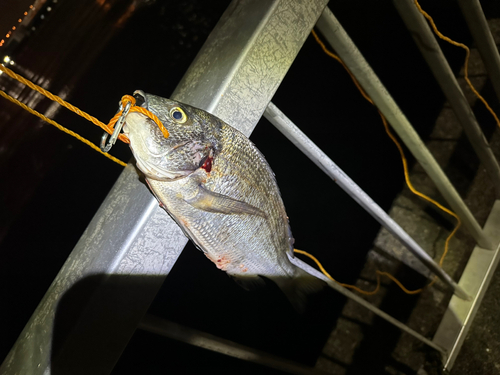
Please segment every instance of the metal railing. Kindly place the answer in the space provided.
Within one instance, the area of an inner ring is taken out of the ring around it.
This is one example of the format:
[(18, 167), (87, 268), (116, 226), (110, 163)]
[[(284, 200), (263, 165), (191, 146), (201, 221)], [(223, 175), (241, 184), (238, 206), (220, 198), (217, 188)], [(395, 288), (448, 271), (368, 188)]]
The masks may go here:
[[(38, 374), (63, 373), (109, 373), (112, 369), (187, 242), (181, 230), (158, 204), (145, 185), (140, 182), (134, 166), (130, 165), (124, 170), (58, 274), (0, 368), (2, 374)], [(247, 135), (251, 133), (327, 3), (327, 0), (299, 1), (242, 0), (232, 2), (220, 20), (173, 94), (172, 98), (209, 111), (231, 124), (238, 124), (238, 129)], [(57, 353), (53, 351), (53, 336), (58, 306), (66, 293), (82, 284), (89, 284), (91, 298), (71, 331), (59, 340)], [(267, 61), (267, 55), (280, 56), (280, 60)], [(254, 80), (249, 79), (249, 72), (254, 72), (259, 77)], [(99, 321), (107, 321), (106, 327), (102, 327)], [(127, 281), (135, 285), (127, 289)]]
[[(500, 221), (500, 202), (496, 203), (484, 228), (480, 226), (409, 122), (332, 13), (326, 6), (327, 0), (299, 1), (246, 0), (233, 2), (223, 16), (175, 91), (172, 98), (209, 111), (230, 124), (236, 124), (243, 133), (249, 136), (262, 114), (417, 257), (429, 270), (443, 280), (455, 293), (435, 338), (431, 341), (344, 288), (330, 282), (331, 286), (443, 354), (446, 367), (451, 367), (498, 262), (500, 236), (494, 229)], [(82, 373), (109, 373), (147, 310), (156, 293), (188, 240), (139, 180), (134, 166), (128, 165), (93, 219), (31, 318), (0, 369), (4, 374), (49, 374), (56, 368), (73, 374), (76, 367)], [(434, 182), (443, 196), (478, 243), (458, 284), (438, 266), (426, 252), (270, 101), (314, 24), (342, 59)], [(395, 5), (420, 46), (425, 45), (422, 51), (457, 114), (478, 155), (487, 168), (498, 195), (500, 191), (500, 169), (466, 101), (429, 28), (410, 0), (397, 0)], [(90, 282), (91, 295), (75, 327), (64, 338), (55, 354), (53, 350), (53, 333), (57, 307), (64, 293), (76, 286)], [(498, 53), (493, 47), (478, 0), (460, 0), (476, 38), (487, 39), (485, 43), (479, 43), (496, 86), (500, 77)], [(320, 373), (314, 370), (258, 352), (259, 362), (294, 373)], [(181, 337), (186, 329), (147, 317), (140, 327), (162, 334), (173, 328)], [(189, 335), (199, 335), (202, 339), (190, 342), (196, 345), (202, 342), (212, 350), (228, 353), (228, 343), (190, 330)], [(252, 350), (238, 345), (231, 353), (240, 358), (252, 360)], [(125, 286), (132, 276), (136, 287), (127, 289), (115, 284), (116, 275)], [(264, 57), (273, 52), (282, 58), (278, 61), (270, 61)], [(104, 328), (99, 323), (100, 319), (109, 322)], [(326, 278), (317, 271), (310, 269), (319, 277)], [(83, 346), (81, 339), (85, 333), (86, 339)]]

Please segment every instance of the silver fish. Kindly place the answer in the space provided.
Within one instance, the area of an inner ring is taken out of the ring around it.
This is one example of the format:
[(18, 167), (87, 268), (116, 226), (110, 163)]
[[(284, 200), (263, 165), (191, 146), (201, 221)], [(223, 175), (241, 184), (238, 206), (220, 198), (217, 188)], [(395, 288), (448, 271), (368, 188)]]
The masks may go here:
[(134, 95), (138, 100), (138, 104), (146, 108), (157, 116), (171, 135), (166, 139), (155, 123), (144, 115), (134, 112), (127, 115), (123, 130), (130, 140), (130, 146), (137, 162), (137, 166), (145, 175), (150, 188), (162, 206), (200, 250), (220, 269), (225, 271), (247, 290), (264, 283), (260, 276), (273, 280), (282, 290), (297, 310), (303, 309), (307, 293), (318, 290), (325, 284), (291, 263), (288, 257), (293, 257), (293, 240), (286, 213), (273, 172), (261, 153), (246, 136), (210, 113), (172, 100), (136, 91)]

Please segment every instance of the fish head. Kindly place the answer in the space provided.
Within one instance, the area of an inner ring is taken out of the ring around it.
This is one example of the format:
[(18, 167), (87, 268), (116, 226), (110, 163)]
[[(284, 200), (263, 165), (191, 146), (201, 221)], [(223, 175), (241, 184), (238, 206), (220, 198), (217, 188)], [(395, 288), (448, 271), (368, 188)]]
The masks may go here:
[(176, 180), (187, 176), (203, 166), (214, 154), (219, 147), (217, 135), (220, 128), (220, 120), (206, 112), (176, 101), (136, 91), (134, 95), (137, 105), (145, 108), (157, 116), (169, 133), (169, 137), (165, 137), (155, 122), (144, 114), (137, 112), (130, 112), (126, 117), (123, 131), (130, 140), (130, 146), (137, 162), (137, 167), (148, 177), (156, 180), (165, 181)]

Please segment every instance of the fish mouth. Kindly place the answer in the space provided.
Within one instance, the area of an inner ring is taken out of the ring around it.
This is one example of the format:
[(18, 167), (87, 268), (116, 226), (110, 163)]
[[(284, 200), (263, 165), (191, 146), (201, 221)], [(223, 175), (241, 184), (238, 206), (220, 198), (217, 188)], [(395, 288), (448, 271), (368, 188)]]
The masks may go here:
[[(137, 165), (145, 175), (156, 180), (163, 181), (173, 181), (182, 178), (186, 177), (194, 172), (198, 168), (171, 171), (167, 170), (156, 165), (147, 160), (142, 159), (136, 157)], [(167, 152), (157, 155), (150, 152), (150, 155), (157, 159), (164, 157), (177, 151), (185, 147), (190, 147), (191, 142), (187, 142), (177, 145)], [(143, 141), (143, 147), (145, 147), (145, 143)]]
[(149, 110), (148, 101), (145, 93), (141, 90), (136, 90), (135, 92), (134, 90), (133, 97), (135, 98), (136, 102), (135, 106), (140, 106), (144, 108)]
[(145, 125), (142, 121), (148, 121), (150, 120), (143, 115), (138, 113), (131, 113), (127, 115), (125, 126), (123, 127), (123, 131), (129, 138), (135, 145), (135, 147), (130, 147), (135, 158), (137, 167), (149, 178), (160, 181), (173, 181), (185, 177), (194, 172), (194, 170), (180, 170), (170, 171), (157, 165), (156, 161), (163, 158), (172, 153), (177, 151), (183, 147), (186, 147), (187, 144), (180, 144), (164, 152), (156, 153), (152, 152), (148, 147), (142, 131), (136, 131)]
[[(173, 181), (188, 176), (201, 166), (203, 157), (196, 152), (206, 147), (191, 141), (180, 142), (175, 145), (171, 145), (165, 149), (155, 148), (152, 151), (148, 146), (148, 133), (141, 129), (150, 125), (152, 126), (152, 120), (140, 113), (134, 112), (127, 115), (125, 125), (122, 130), (131, 140), (131, 145), (133, 142), (136, 146), (131, 148), (136, 160), (137, 166), (146, 176), (152, 179), (162, 181)], [(169, 170), (159, 164), (162, 158), (176, 157), (172, 154), (179, 153), (193, 153), (195, 157), (193, 161), (193, 165), (184, 165), (184, 169), (179, 169)], [(132, 94), (136, 100), (136, 105), (149, 110), (148, 96), (141, 90), (137, 90)]]
[(182, 170), (174, 172), (170, 172), (159, 168), (152, 164), (146, 161), (140, 159), (136, 157), (136, 163), (138, 168), (144, 173), (146, 177), (159, 181), (174, 181), (185, 177), (194, 172), (190, 170), (184, 171)]

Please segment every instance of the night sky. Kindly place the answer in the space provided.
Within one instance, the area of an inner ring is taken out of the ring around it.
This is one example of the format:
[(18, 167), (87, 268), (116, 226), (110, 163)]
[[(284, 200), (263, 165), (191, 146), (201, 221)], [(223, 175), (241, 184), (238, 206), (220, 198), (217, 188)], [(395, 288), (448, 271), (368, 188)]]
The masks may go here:
[[(137, 89), (168, 98), (230, 1), (205, 1), (199, 0), (134, 2), (127, 0), (60, 0), (19, 44), (0, 48), (0, 57), (7, 53), (15, 60), (14, 70), (59, 95), (106, 123), (114, 114), (120, 97)], [(0, 356), (3, 360), (47, 289), (120, 173), (122, 168), (65, 134), (0, 98), (0, 289), (1, 303)], [(150, 312), (176, 322), (307, 364), (313, 365), (346, 301), (329, 289), (315, 296), (305, 314), (298, 316), (275, 286), (253, 293), (243, 291), (190, 244), (182, 254), (151, 307)], [(323, 53), (310, 35), (272, 101), (293, 121), (384, 209), (388, 210), (404, 182), (399, 154), (385, 133), (376, 109), (363, 99), (342, 67)], [(270, 124), (262, 118), (251, 137), (273, 168), (286, 206), (297, 248), (314, 253), (336, 279), (349, 283), (355, 281), (380, 226)], [(424, 140), (429, 133), (444, 102), (444, 97), (390, 1), (338, 0), (329, 6)], [(219, 373), (278, 373), (237, 361), (138, 331), (116, 367), (114, 373), (164, 373), (164, 369), (176, 369), (175, 373), (201, 373), (204, 368), (219, 368)], [(94, 142), (99, 142), (102, 131), (86, 121), (42, 98), (2, 75), (0, 81), (1, 88)], [(472, 40), (455, 1), (422, 0), (421, 5), (433, 15), (442, 32), (469, 45)], [(11, 12), (0, 12), (0, 27), (9, 29), (30, 2), (11, 2)], [(462, 49), (441, 45), (456, 74), (464, 62)], [(126, 161), (132, 157), (127, 145), (117, 144), (110, 153)], [(500, 16), (492, 0), (482, 2), (487, 17)], [(404, 296), (399, 303), (411, 305), (411, 297)], [(191, 356), (199, 356), (200, 361), (188, 361)], [(407, 270), (410, 284), (414, 274)]]

